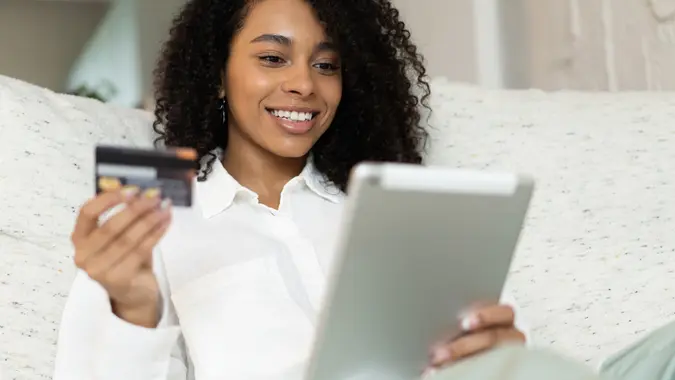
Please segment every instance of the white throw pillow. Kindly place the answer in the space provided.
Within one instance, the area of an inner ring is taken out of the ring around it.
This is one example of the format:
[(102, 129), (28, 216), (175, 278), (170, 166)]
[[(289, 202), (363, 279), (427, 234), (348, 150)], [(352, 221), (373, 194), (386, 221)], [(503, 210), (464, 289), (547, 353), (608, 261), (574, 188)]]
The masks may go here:
[(151, 115), (144, 112), (119, 108), (88, 99), (58, 94), (20, 81), (0, 76), (0, 322), (0, 353), (10, 355), (5, 364), (11, 376), (20, 374), (19, 378), (50, 378), (57, 330), (63, 305), (73, 277), (72, 250), (69, 239), (77, 209), (88, 198), (94, 194), (94, 146), (99, 143), (139, 146), (151, 146), (153, 138)]

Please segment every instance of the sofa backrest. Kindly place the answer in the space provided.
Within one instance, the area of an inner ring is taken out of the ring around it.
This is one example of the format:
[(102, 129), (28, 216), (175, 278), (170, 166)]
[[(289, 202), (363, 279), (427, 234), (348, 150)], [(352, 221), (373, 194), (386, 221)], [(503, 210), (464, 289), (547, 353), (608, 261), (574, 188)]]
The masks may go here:
[(118, 108), (93, 100), (72, 96), (56, 94), (48, 90), (5, 77), (0, 77), (0, 149), (1, 155), (0, 174), (2, 194), (0, 205), (3, 216), (0, 220), (0, 228), (7, 234), (20, 238), (27, 235), (51, 244), (55, 234), (62, 238), (70, 232), (68, 222), (75, 209), (93, 190), (93, 161), (95, 144), (102, 143), (147, 146), (152, 144), (151, 121), (150, 115), (140, 111)]

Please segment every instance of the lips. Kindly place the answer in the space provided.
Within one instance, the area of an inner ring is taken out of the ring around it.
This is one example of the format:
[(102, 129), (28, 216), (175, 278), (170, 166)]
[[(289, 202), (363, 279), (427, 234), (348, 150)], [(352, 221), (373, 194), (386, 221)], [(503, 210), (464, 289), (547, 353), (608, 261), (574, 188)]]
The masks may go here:
[(309, 111), (310, 112), (300, 111), (295, 111), (283, 110), (271, 109), (267, 111), (276, 117), (285, 119), (293, 121), (308, 121), (313, 119), (318, 113)]
[(310, 131), (316, 123), (319, 112), (308, 109), (279, 109), (269, 108), (267, 111), (273, 119), (282, 129), (288, 133), (296, 135), (304, 134)]

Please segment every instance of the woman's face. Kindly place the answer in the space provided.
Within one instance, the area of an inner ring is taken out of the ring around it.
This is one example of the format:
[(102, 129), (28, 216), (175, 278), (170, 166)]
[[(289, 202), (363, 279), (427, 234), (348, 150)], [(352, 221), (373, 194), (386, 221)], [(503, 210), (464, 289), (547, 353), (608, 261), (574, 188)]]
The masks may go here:
[(334, 118), (342, 93), (342, 82), (339, 57), (310, 5), (303, 0), (265, 0), (257, 3), (250, 11), (241, 30), (234, 38), (224, 77), (223, 95), (227, 98), (229, 112), (230, 144), (251, 144), (281, 157), (304, 157), (314, 144), (327, 129)]

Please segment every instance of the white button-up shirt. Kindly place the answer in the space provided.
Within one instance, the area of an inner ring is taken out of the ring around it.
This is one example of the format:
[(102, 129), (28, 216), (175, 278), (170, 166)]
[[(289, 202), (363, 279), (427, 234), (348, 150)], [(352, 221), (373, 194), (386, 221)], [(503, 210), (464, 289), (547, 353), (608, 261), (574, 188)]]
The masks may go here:
[(63, 314), (56, 359), (55, 380), (142, 380), (301, 379), (310, 353), (316, 318), (324, 292), (325, 276), (333, 258), (333, 249), (344, 197), (338, 189), (327, 183), (311, 164), (283, 188), (279, 210), (273, 210), (259, 203), (256, 194), (243, 187), (216, 160), (208, 180), (195, 183), (196, 203), (191, 209), (175, 209), (172, 225), (155, 252), (154, 267), (164, 300), (160, 325), (152, 330), (127, 323), (113, 315), (106, 291), (83, 272), (78, 273)]

